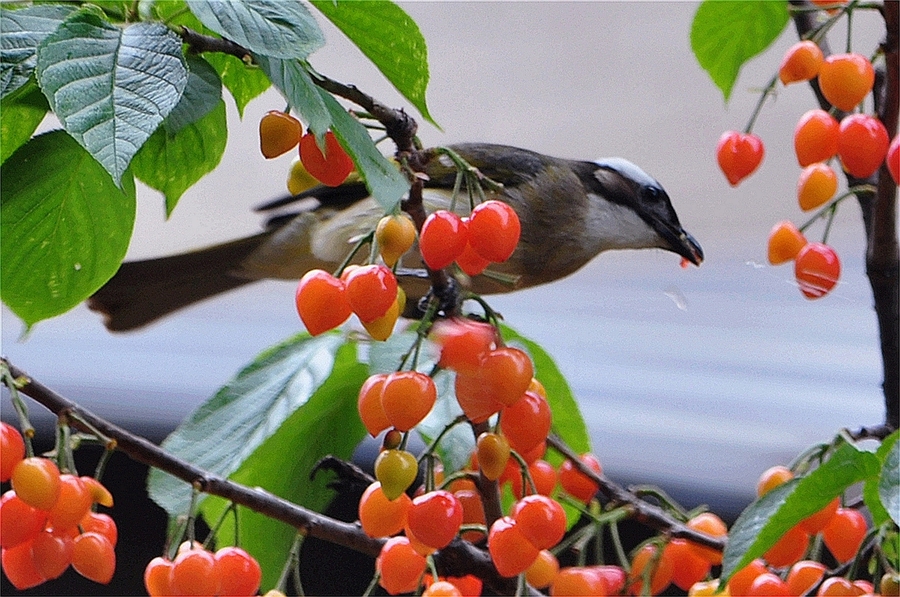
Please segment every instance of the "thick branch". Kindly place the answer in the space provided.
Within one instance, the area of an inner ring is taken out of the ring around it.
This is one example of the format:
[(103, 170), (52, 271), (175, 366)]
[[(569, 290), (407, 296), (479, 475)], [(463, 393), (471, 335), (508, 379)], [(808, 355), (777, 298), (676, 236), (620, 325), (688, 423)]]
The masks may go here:
[(673, 537), (682, 538), (723, 552), (726, 543), (724, 538), (715, 537), (692, 530), (660, 508), (643, 500), (611, 480), (603, 474), (598, 474), (582, 463), (577, 454), (557, 437), (551, 434), (547, 441), (548, 445), (552, 447), (571, 461), (578, 470), (592, 479), (600, 487), (600, 492), (616, 505), (626, 505), (631, 508), (633, 518), (642, 524)]
[[(98, 432), (116, 443), (116, 448), (134, 460), (163, 471), (197, 487), (200, 491), (226, 499), (296, 528), (303, 533), (374, 557), (378, 555), (385, 540), (369, 538), (357, 524), (340, 521), (299, 506), (260, 488), (250, 488), (205, 471), (167, 452), (151, 442), (109, 422), (48, 388), (5, 359), (0, 359), (0, 366), (5, 366), (21, 385), (19, 391), (35, 400), (59, 417), (65, 417), (69, 424), (82, 431), (90, 433)], [(512, 594), (515, 590), (515, 580), (500, 576), (487, 553), (465, 541), (456, 540), (435, 555), (436, 565), (443, 574), (462, 576), (473, 573), (499, 594)]]

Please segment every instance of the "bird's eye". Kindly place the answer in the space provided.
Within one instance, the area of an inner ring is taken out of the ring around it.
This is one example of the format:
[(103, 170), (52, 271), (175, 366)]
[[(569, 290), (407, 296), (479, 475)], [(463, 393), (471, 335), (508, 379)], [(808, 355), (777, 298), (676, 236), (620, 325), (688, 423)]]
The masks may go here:
[(656, 187), (652, 186), (645, 186), (643, 192), (646, 199), (652, 201), (656, 201), (660, 197), (661, 193), (660, 189)]

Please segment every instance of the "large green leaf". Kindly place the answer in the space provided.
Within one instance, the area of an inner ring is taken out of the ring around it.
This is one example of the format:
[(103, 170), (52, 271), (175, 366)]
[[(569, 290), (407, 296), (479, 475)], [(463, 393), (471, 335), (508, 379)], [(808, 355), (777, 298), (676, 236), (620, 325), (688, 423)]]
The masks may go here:
[(147, 141), (133, 159), (132, 166), (135, 176), (150, 187), (164, 193), (167, 216), (171, 214), (182, 194), (202, 177), (213, 170), (219, 163), (224, 153), (227, 140), (227, 128), (225, 103), (220, 99), (214, 109), (199, 120), (182, 128), (174, 135), (170, 134), (166, 127), (160, 127)]
[[(359, 389), (367, 376), (367, 367), (357, 361), (357, 345), (349, 342), (342, 345), (336, 354), (331, 374), (306, 403), (294, 411), (270, 438), (259, 447), (230, 477), (235, 481), (251, 487), (261, 487), (295, 503), (316, 511), (323, 511), (335, 492), (325, 486), (331, 476), (324, 472), (311, 481), (309, 475), (315, 464), (324, 456), (330, 454), (346, 460), (351, 459), (354, 449), (366, 433), (357, 413), (356, 404)], [(262, 587), (275, 586), (296, 531), (284, 524), (255, 513), (242, 511), (240, 519), (241, 545), (259, 560), (264, 572)], [(226, 504), (222, 499), (207, 499), (201, 507), (207, 521), (216, 521)], [(234, 526), (230, 517), (220, 536), (229, 541)]]
[(401, 8), (389, 0), (377, 0), (363, 3), (351, 0), (311, 0), (312, 4), (330, 20), (368, 57), (401, 94), (409, 100), (429, 122), (434, 122), (427, 108), (426, 93), (429, 77), (426, 42), (414, 20)]
[(187, 4), (193, 14), (209, 29), (255, 53), (278, 58), (305, 58), (325, 44), (324, 36), (307, 8), (297, 0), (193, 0)]
[(97, 162), (63, 131), (53, 131), (33, 138), (14, 153), (0, 169), (4, 189), (0, 201), (0, 252), (4, 261), (0, 273), (0, 290), (4, 302), (28, 325), (67, 311), (88, 297), (112, 276), (118, 268), (128, 247), (135, 216), (135, 191), (132, 177), (128, 172), (122, 179), (122, 189), (118, 188)]
[(222, 96), (222, 85), (217, 72), (205, 59), (190, 54), (186, 59), (189, 69), (189, 73), (185, 88), (179, 101), (164, 120), (163, 124), (167, 132), (171, 135), (176, 134), (180, 129), (201, 119), (218, 106)]
[(242, 117), (244, 109), (249, 102), (263, 93), (272, 85), (265, 72), (258, 68), (251, 68), (235, 56), (218, 53), (208, 53), (204, 57), (218, 72), (223, 84), (229, 91), (233, 97), (240, 116)]
[(392, 211), (409, 189), (409, 183), (394, 163), (385, 158), (375, 145), (366, 128), (341, 105), (333, 96), (321, 89), (318, 90), (332, 118), (332, 130), (342, 146), (351, 156), (374, 199), (384, 208), (386, 213)]
[[(230, 476), (300, 408), (304, 406), (333, 373), (336, 353), (344, 340), (341, 334), (327, 334), (312, 338), (305, 334), (300, 334), (264, 352), (187, 418), (162, 444), (163, 448), (203, 469), (225, 477)], [(190, 500), (191, 488), (186, 484), (164, 473), (152, 470), (148, 482), (150, 496), (172, 516), (184, 513)]]
[(713, 81), (722, 91), (727, 102), (740, 70), (745, 62), (765, 49), (779, 36), (789, 21), (787, 2), (766, 0), (705, 0), (698, 8), (693, 20), (690, 33), (691, 47), (699, 63), (709, 74)]
[(842, 442), (822, 464), (805, 476), (793, 479), (769, 491), (745, 509), (729, 531), (729, 540), (723, 555), (722, 583), (727, 582), (728, 577), (754, 559), (761, 556), (791, 528), (802, 520), (819, 511), (853, 484), (878, 477), (881, 467), (878, 457), (873, 453), (860, 450), (852, 444)]
[(272, 83), (283, 95), (292, 109), (296, 111), (307, 123), (307, 127), (321, 137), (332, 125), (332, 117), (318, 89), (312, 80), (310, 75), (303, 64), (296, 60), (285, 60), (256, 55), (255, 59), (261, 70), (267, 74)]
[(136, 23), (123, 29), (110, 25), (91, 11), (82, 11), (69, 18), (42, 42), (37, 51), (37, 78), (52, 108), (67, 131), (100, 162), (118, 185), (133, 156), (178, 102), (188, 79), (179, 37), (160, 23)]
[(878, 488), (882, 503), (885, 509), (895, 524), (900, 525), (900, 442), (897, 441), (895, 432), (893, 443), (885, 458), (883, 467), (880, 476)]
[[(202, 56), (218, 73), (222, 83), (233, 96), (240, 116), (243, 116), (243, 110), (250, 101), (264, 92), (271, 86), (269, 79), (261, 69), (248, 66), (238, 58), (228, 54), (212, 52), (207, 52)], [(187, 9), (187, 4), (182, 0), (168, 0), (161, 3), (154, 3), (153, 7), (157, 18), (173, 25), (182, 25), (204, 34), (217, 35), (207, 28)]]
[(75, 6), (41, 4), (14, 10), (0, 8), (0, 84), (0, 97), (5, 97), (25, 84), (33, 73), (36, 63), (36, 52), (39, 44), (63, 22), (70, 14), (76, 10)]
[(0, 100), (0, 163), (4, 162), (18, 148), (28, 141), (46, 114), (49, 107), (44, 96), (33, 82), (29, 85), (21, 87), (17, 93), (9, 95)]

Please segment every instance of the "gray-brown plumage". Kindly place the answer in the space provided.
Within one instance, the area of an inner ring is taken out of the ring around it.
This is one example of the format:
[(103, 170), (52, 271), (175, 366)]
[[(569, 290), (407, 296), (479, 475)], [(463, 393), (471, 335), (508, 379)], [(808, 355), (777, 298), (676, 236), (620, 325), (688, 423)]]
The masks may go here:
[[(513, 206), (523, 226), (519, 245), (509, 261), (491, 265), (490, 269), (517, 278), (513, 286), (482, 274), (464, 283), (480, 294), (504, 292), (550, 282), (573, 273), (604, 250), (654, 248), (672, 251), (698, 266), (704, 257), (700, 246), (682, 227), (666, 193), (656, 181), (626, 159), (614, 158), (593, 162), (559, 159), (508, 146), (484, 144), (463, 144), (450, 147), (465, 160), (504, 188), (495, 197)], [(264, 232), (254, 236), (174, 256), (123, 263), (119, 271), (87, 301), (90, 308), (103, 314), (107, 328), (116, 331), (135, 329), (186, 306), (237, 287), (266, 278), (297, 280), (313, 267), (332, 271), (344, 260), (354, 240), (372, 230), (383, 212), (359, 181), (332, 188), (319, 186), (294, 197), (268, 203), (261, 210), (298, 206), (300, 210), (271, 217)], [(444, 155), (428, 163), (425, 202), (428, 211), (448, 206), (457, 171)], [(410, 301), (415, 301), (428, 290), (427, 280), (418, 276), (400, 276)], [(404, 256), (403, 268), (423, 269), (415, 250)]]

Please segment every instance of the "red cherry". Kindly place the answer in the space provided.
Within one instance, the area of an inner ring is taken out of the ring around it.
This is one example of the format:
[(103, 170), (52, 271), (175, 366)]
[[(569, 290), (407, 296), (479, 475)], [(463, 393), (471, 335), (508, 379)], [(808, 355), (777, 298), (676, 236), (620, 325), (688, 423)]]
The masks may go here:
[(353, 269), (348, 275), (345, 282), (346, 292), (351, 309), (359, 318), (363, 322), (372, 322), (384, 315), (396, 301), (398, 284), (393, 272), (382, 264), (372, 264)]
[(742, 180), (754, 172), (763, 160), (764, 154), (764, 147), (761, 139), (753, 133), (742, 133), (735, 131), (727, 131), (721, 136), (716, 150), (718, 164), (732, 186), (736, 186)]
[(803, 40), (796, 43), (788, 49), (782, 61), (779, 71), (779, 77), (782, 83), (786, 85), (796, 82), (810, 80), (816, 76), (824, 59), (823, 53), (815, 42), (808, 40)]
[(494, 522), (489, 530), (488, 541), (488, 547), (491, 557), (498, 572), (504, 577), (513, 577), (525, 571), (537, 558), (540, 551), (526, 539), (513, 519), (509, 517), (502, 517)]
[(817, 242), (809, 243), (800, 250), (795, 260), (795, 275), (800, 291), (809, 299), (815, 299), (820, 298), (828, 294), (838, 281), (840, 274), (840, 261), (836, 253), (830, 246)]
[(438, 365), (443, 368), (471, 371), (476, 370), (479, 366), (483, 357), (492, 349), (497, 340), (496, 329), (491, 325), (470, 320), (466, 318), (455, 317), (439, 320), (434, 324), (430, 337), (439, 345), (441, 350)]
[(874, 81), (874, 70), (870, 61), (863, 55), (852, 53), (845, 54), (834, 54), (826, 58), (820, 68), (818, 79), (822, 93), (830, 103), (841, 110), (848, 112), (854, 109), (872, 89)]
[(795, 153), (801, 167), (805, 167), (817, 162), (824, 162), (838, 153), (839, 124), (831, 114), (821, 109), (815, 109), (807, 112), (802, 116), (795, 127), (794, 136), (794, 143)]
[(351, 316), (351, 310), (343, 282), (329, 273), (319, 269), (315, 269), (307, 272), (300, 281), (296, 293), (295, 300), (298, 313), (309, 333), (314, 336), (334, 328), (345, 322)]
[(888, 170), (896, 184), (900, 184), (900, 135), (894, 137), (893, 141), (890, 144), (887, 154), (886, 161)]
[(874, 117), (864, 114), (854, 114), (844, 118), (841, 122), (838, 140), (838, 154), (845, 170), (850, 174), (859, 178), (865, 178), (875, 173), (883, 162), (888, 151), (889, 139), (887, 132), (881, 121)]
[(0, 482), (5, 482), (9, 481), (13, 469), (17, 463), (24, 459), (25, 453), (25, 448), (23, 438), (16, 428), (4, 422), (0, 422)]
[(567, 524), (566, 515), (561, 505), (551, 498), (540, 494), (526, 496), (516, 502), (510, 514), (511, 518), (516, 521), (517, 526), (524, 537), (540, 550), (549, 549), (557, 544), (564, 536)]
[[(559, 482), (563, 489), (570, 495), (578, 500), (586, 503), (591, 500), (599, 488), (595, 482), (576, 468), (571, 461), (567, 459), (560, 465), (559, 476)], [(598, 474), (602, 474), (602, 468), (596, 457), (589, 453), (585, 453), (578, 458), (590, 469), (594, 471)]]
[(301, 137), (299, 152), (302, 163), (310, 174), (327, 186), (340, 186), (354, 169), (353, 161), (339, 143), (333, 132), (329, 131), (325, 135), (325, 153), (323, 154), (313, 133), (309, 132)]
[(473, 209), (468, 223), (470, 244), (477, 254), (492, 262), (504, 262), (512, 255), (519, 241), (521, 226), (518, 216), (512, 207), (500, 201), (490, 200), (478, 205)]
[(463, 521), (463, 508), (458, 498), (453, 494), (444, 490), (436, 490), (416, 497), (409, 506), (407, 512), (407, 523), (410, 530), (417, 539), (429, 547), (440, 549), (446, 546), (456, 536)]
[(420, 232), (419, 244), (423, 259), (428, 267), (433, 270), (440, 270), (450, 265), (462, 254), (468, 241), (469, 232), (466, 223), (455, 213), (445, 210), (437, 210), (428, 216)]
[(220, 548), (215, 554), (216, 574), (219, 578), (219, 586), (218, 595), (239, 596), (249, 596), (256, 595), (261, 581), (261, 568), (257, 560), (241, 548), (235, 546)]
[(867, 524), (865, 519), (859, 511), (854, 509), (839, 507), (826, 526), (822, 529), (822, 534), (825, 545), (836, 559), (841, 563), (847, 562), (854, 558), (860, 547), (867, 531)]

